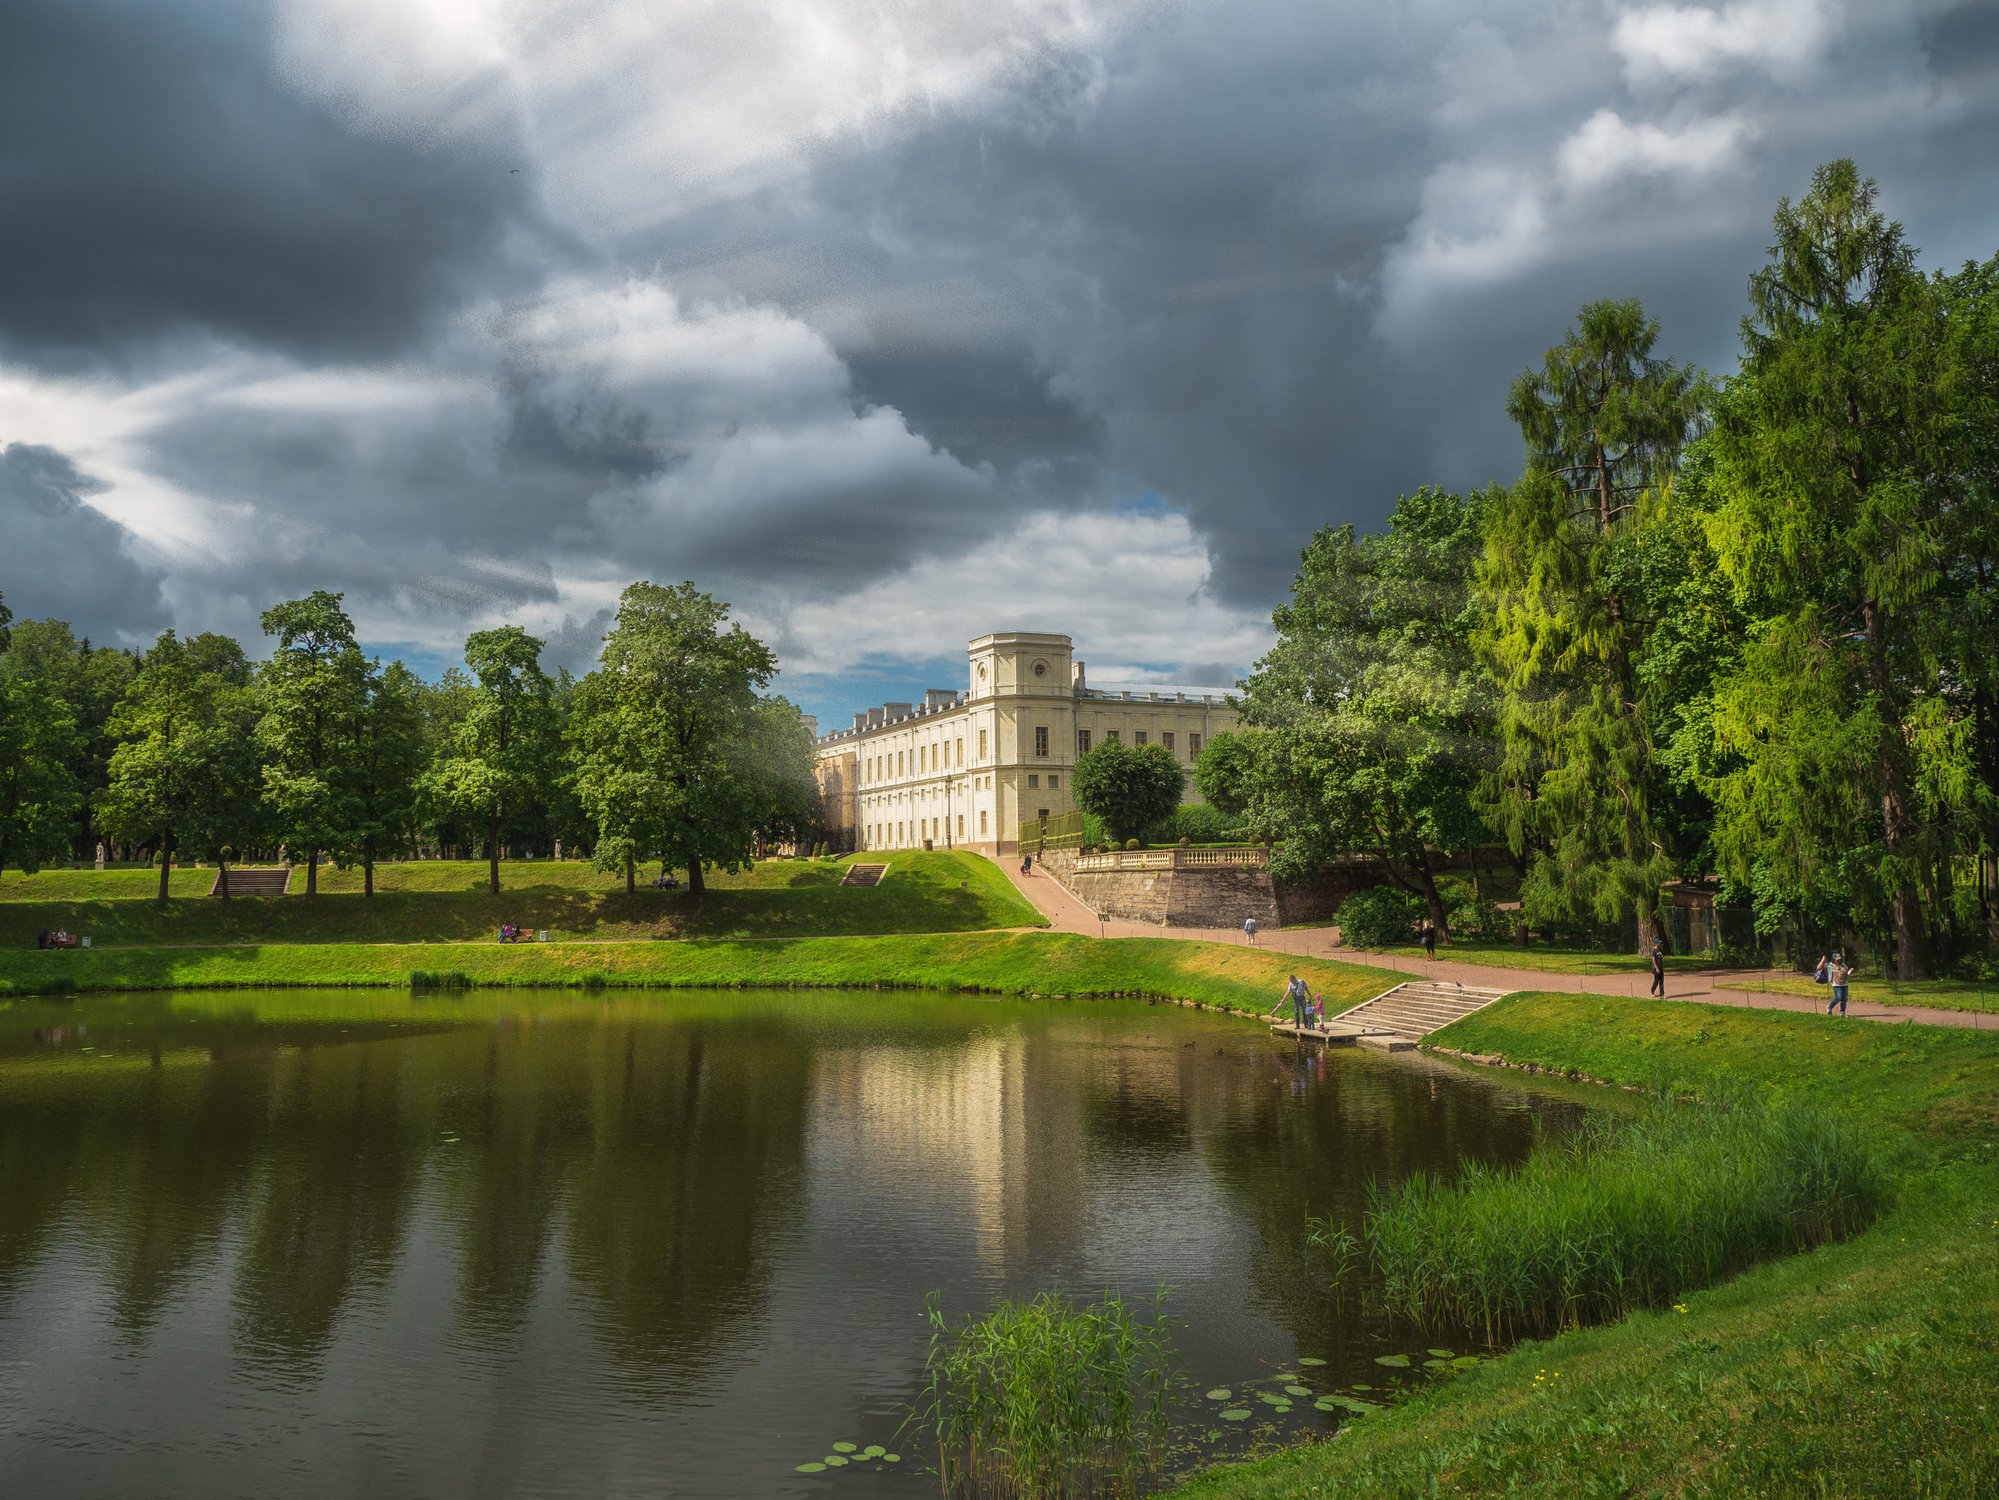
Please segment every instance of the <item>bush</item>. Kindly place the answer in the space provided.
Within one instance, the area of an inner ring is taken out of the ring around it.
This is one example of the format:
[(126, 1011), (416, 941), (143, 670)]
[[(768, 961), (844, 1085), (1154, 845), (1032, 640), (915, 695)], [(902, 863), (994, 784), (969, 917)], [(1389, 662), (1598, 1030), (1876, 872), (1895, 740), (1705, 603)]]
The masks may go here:
[(1228, 817), (1213, 806), (1203, 803), (1181, 805), (1150, 828), (1146, 841), (1157, 844), (1173, 843), (1210, 844), (1240, 842), (1244, 836), (1243, 831), (1234, 819)]
[(1140, 841), (1136, 838), (1130, 838), (1124, 841), (1123, 847), (1127, 850), (1137, 850), (1140, 846)]
[(1448, 929), (1453, 936), (1482, 939), (1504, 938), (1511, 935), (1511, 923), (1492, 901), (1480, 898), (1469, 882), (1453, 878), (1439, 881), (1439, 892), (1444, 904)]
[(413, 990), (445, 990), (468, 989), (472, 987), (472, 981), (469, 975), (460, 970), (434, 971), (417, 969), (409, 972), (409, 987)]
[(1345, 898), (1336, 914), (1341, 930), (1342, 941), (1349, 946), (1365, 948), (1388, 948), (1408, 943), (1424, 913), (1422, 903), (1396, 887), (1384, 885), (1357, 892)]

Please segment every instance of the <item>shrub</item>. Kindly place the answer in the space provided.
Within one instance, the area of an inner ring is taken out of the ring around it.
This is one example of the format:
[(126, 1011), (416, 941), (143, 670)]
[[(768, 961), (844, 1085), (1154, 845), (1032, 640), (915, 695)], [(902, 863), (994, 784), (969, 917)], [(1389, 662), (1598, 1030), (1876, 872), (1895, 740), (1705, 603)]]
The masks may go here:
[(1150, 1318), (1139, 1317), (1112, 1293), (1081, 1307), (1050, 1291), (1026, 1303), (1004, 1302), (986, 1317), (953, 1329), (945, 1321), (934, 1293), (927, 1304), (932, 1333), (923, 1394), (905, 1423), (933, 1433), (944, 1495), (1042, 1497), (1136, 1495), (1159, 1485), (1168, 1461), (1169, 1420), (1180, 1386), (1165, 1308), (1168, 1294), (1162, 1288), (1150, 1301)]
[(1422, 903), (1398, 888), (1384, 885), (1357, 892), (1345, 898), (1336, 912), (1343, 942), (1350, 947), (1383, 948), (1401, 945), (1411, 940), (1415, 926), (1423, 914)]
[(1469, 882), (1453, 878), (1448, 878), (1439, 882), (1439, 893), (1443, 900), (1449, 932), (1454, 936), (1484, 939), (1503, 938), (1511, 935), (1511, 924), (1493, 902), (1481, 898)]
[(1235, 820), (1226, 816), (1213, 806), (1203, 803), (1180, 805), (1151, 827), (1147, 836), (1148, 842), (1209, 844), (1241, 841), (1243, 832)]
[(1078, 807), (1105, 820), (1114, 838), (1133, 839), (1171, 813), (1180, 800), (1185, 784), (1186, 774), (1172, 753), (1161, 745), (1129, 746), (1110, 739), (1077, 758), (1069, 781)]
[(1546, 1334), (1664, 1304), (1759, 1262), (1850, 1235), (1873, 1219), (1885, 1194), (1880, 1169), (1856, 1127), (1820, 1108), (1794, 1103), (1772, 1111), (1748, 1104), (1696, 1108), (1661, 1103), (1635, 1120), (1591, 1119), (1569, 1143), (1539, 1151), (1514, 1173), (1469, 1163), (1455, 1184), (1422, 1174), (1371, 1197), (1365, 1236), (1387, 1310), (1432, 1326), (1479, 1327), (1491, 1338)]
[(414, 990), (470, 989), (473, 983), (469, 975), (460, 970), (434, 971), (417, 969), (409, 972), (409, 987)]
[(1127, 850), (1137, 850), (1140, 846), (1140, 841), (1136, 838), (1129, 838), (1124, 841), (1123, 847)]

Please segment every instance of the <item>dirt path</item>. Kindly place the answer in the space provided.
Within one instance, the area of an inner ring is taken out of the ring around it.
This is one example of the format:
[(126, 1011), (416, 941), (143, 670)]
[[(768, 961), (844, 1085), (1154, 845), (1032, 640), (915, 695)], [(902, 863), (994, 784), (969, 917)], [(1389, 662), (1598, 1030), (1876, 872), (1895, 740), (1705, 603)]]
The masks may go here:
[[(1582, 975), (1458, 962), (1445, 957), (1430, 961), (1337, 946), (1330, 927), (1258, 932), (1257, 945), (1271, 950), (1391, 970), (1405, 979), (1420, 978), (1511, 990), (1561, 991), (1641, 997), (1649, 995), (1650, 977), (1646, 972), (1611, 971)], [(1240, 930), (1171, 928), (1113, 917), (1100, 917), (1040, 865), (1023, 877), (1018, 859), (996, 861), (1022, 895), (1051, 921), (1053, 930), (1108, 938), (1165, 937), (1239, 944), (1248, 941)], [(1754, 968), (1668, 972), (1666, 999), (1750, 1008), (1823, 1014), (1825, 1003), (1812, 997), (1721, 986), (1752, 986), (1772, 978), (1771, 972)], [(1868, 1002), (1864, 985), (1857, 985), (1848, 1010), (1852, 1019), (1999, 1030), (1999, 1017), (1970, 1012)]]

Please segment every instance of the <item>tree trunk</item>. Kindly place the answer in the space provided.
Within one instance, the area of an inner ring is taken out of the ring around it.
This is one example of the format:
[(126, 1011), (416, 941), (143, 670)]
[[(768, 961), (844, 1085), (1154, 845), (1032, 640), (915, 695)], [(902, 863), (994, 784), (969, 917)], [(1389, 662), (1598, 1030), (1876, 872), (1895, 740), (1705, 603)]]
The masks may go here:
[(372, 898), (374, 891), (374, 865), (371, 842), (364, 842), (363, 851), (364, 899)]
[(160, 848), (160, 871), (157, 900), (163, 904), (169, 900), (169, 876), (171, 861), (172, 835), (170, 830), (163, 833)]
[(316, 846), (308, 849), (307, 874), (307, 880), (305, 894), (309, 899), (317, 896), (316, 876), (319, 851)]
[(629, 896), (636, 893), (635, 859), (629, 853), (625, 861), (626, 891)]
[(229, 874), (226, 856), (218, 855), (218, 878), (217, 887), (220, 898), (226, 900), (230, 898), (229, 885)]
[(1637, 950), (1640, 955), (1649, 955), (1653, 942), (1660, 939), (1657, 897), (1649, 894), (1635, 898), (1634, 904), (1636, 916)]
[(1449, 943), (1448, 926), (1444, 908), (1426, 852), (1419, 852), (1414, 862), (1417, 871), (1421, 895), (1426, 908), (1426, 913), (1439, 942)]
[(499, 815), (495, 813), (489, 817), (487, 844), (489, 868), (489, 893), (496, 896), (500, 893), (499, 862)]
[(689, 854), (687, 861), (689, 875), (688, 884), (688, 891), (691, 896), (698, 897), (705, 893), (702, 863), (699, 857)]
[(1895, 976), (1905, 980), (1925, 978), (1924, 919), (1906, 856), (1909, 832), (1908, 799), (1902, 763), (1899, 714), (1893, 711), (1886, 661), (1885, 623), (1878, 601), (1870, 597), (1862, 607), (1870, 683), (1879, 699), (1883, 727), (1876, 756), (1882, 781), (1881, 803), (1884, 843), (1892, 871), (1891, 911), (1895, 934)]

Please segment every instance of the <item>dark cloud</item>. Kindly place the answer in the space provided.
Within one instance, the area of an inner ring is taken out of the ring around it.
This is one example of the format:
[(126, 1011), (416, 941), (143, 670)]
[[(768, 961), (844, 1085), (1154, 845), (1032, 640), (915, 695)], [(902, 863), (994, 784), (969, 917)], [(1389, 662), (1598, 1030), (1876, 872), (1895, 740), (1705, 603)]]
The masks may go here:
[(0, 354), (57, 368), (134, 360), (161, 336), (209, 334), (315, 356), (376, 356), (414, 346), (473, 289), (522, 283), (509, 231), (542, 232), (517, 135), (505, 127), (474, 141), (382, 135), (355, 128), (287, 87), (273, 69), (270, 9), (244, 0), (169, 6), (150, 0), (9, 0), (0, 27), (0, 253)]
[(6, 537), (4, 558), (0, 560), (0, 596), (17, 619), (51, 617), (76, 622), (81, 631), (100, 638), (113, 633), (134, 644), (147, 639), (169, 622), (160, 571), (136, 559), (130, 535), (113, 520), (91, 507), (82, 497), (105, 489), (80, 471), (66, 456), (48, 447), (13, 443), (0, 450), (0, 536)]

